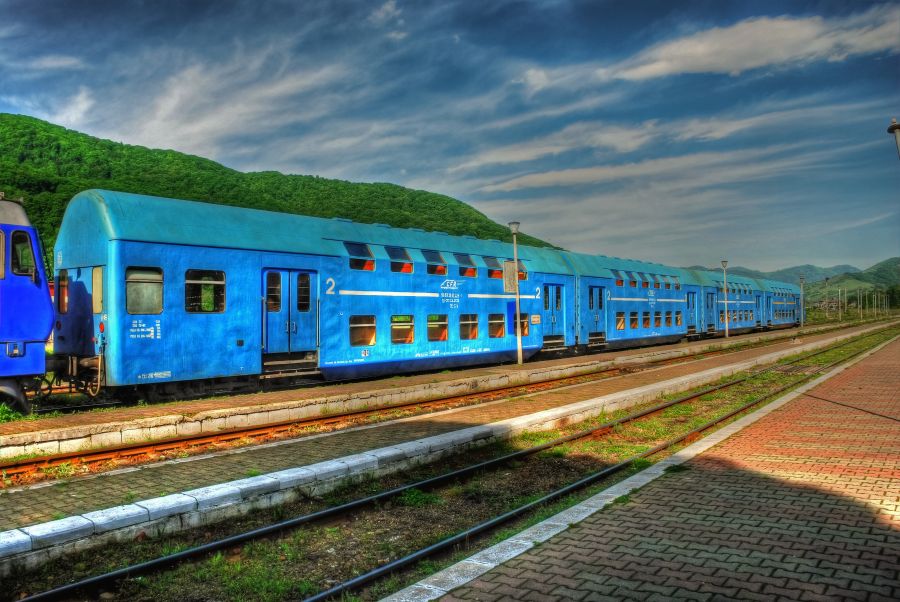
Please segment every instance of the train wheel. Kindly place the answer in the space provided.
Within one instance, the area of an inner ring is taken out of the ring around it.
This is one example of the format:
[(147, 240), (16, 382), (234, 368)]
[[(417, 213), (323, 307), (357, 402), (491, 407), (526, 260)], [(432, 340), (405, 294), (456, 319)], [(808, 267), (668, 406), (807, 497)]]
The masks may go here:
[(32, 409), (30, 401), (25, 394), (24, 390), (18, 382), (13, 380), (0, 380), (0, 403), (4, 404), (13, 409), (25, 415), (31, 414)]

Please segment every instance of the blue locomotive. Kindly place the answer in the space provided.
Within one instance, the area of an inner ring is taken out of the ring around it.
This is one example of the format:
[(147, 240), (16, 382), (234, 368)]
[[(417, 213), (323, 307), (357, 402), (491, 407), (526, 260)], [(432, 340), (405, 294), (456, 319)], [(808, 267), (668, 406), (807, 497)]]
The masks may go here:
[[(257, 387), (262, 382), (320, 376), (338, 380), (514, 360), (516, 356), (515, 295), (504, 290), (503, 264), (512, 258), (512, 245), (492, 240), (302, 216), (91, 189), (75, 196), (67, 207), (55, 248), (56, 291), (53, 365), (93, 393), (104, 387), (161, 399)], [(799, 322), (798, 290), (789, 284), (730, 276), (725, 291), (721, 273), (685, 270), (665, 265), (521, 246), (517, 273), (521, 299), (520, 320), (525, 358), (541, 351), (587, 350), (653, 344), (722, 333), (727, 320), (731, 332), (789, 326)], [(7, 258), (7, 279), (0, 282), (0, 322), (32, 330), (24, 357), (40, 354), (40, 361), (13, 372), (7, 330), (0, 338), (8, 348), (0, 374), (7, 395), (23, 377), (42, 373), (43, 342), (54, 319), (40, 262), (26, 275), (13, 274)], [(17, 231), (28, 234), (34, 257), (39, 257), (33, 230), (19, 224), (25, 215), (17, 205), (17, 213), (1, 213), (5, 238)], [(26, 285), (35, 296), (26, 302), (13, 287)], [(10, 316), (8, 299), (13, 297), (25, 308)]]

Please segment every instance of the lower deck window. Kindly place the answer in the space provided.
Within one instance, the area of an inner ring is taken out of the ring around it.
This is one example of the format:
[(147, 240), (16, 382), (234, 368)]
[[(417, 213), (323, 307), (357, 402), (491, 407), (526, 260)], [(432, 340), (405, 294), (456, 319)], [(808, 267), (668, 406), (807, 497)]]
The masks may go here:
[(478, 338), (478, 314), (460, 314), (460, 340), (473, 340)]
[(625, 312), (616, 312), (616, 330), (621, 331), (625, 331)]
[(501, 313), (499, 314), (489, 314), (488, 319), (488, 329), (490, 338), (503, 338), (505, 335), (505, 315)]
[(661, 312), (655, 312), (654, 317), (654, 326), (658, 328), (659, 326), (660, 328), (662, 324), (661, 321)]
[[(529, 335), (529, 314), (519, 314), (519, 320), (520, 324), (521, 336), (524, 337)], [(513, 330), (512, 335), (515, 335), (515, 326), (513, 326)]]
[(651, 324), (650, 313), (648, 312), (643, 312), (643, 318), (642, 322), (643, 324), (643, 328), (650, 328)]
[(59, 313), (64, 314), (68, 313), (69, 297), (69, 284), (68, 271), (64, 269), (59, 271), (58, 281), (58, 285), (55, 293), (56, 297), (57, 307)]
[(672, 312), (668, 310), (665, 314), (665, 326), (667, 327), (671, 327), (672, 325)]
[(349, 317), (349, 326), (350, 342), (351, 346), (371, 346), (376, 344), (376, 321), (374, 315), (358, 315)]
[(185, 310), (189, 313), (220, 313), (225, 311), (225, 275), (224, 271), (204, 270), (187, 270), (185, 277)]
[(392, 344), (410, 344), (414, 342), (414, 319), (413, 315), (393, 315), (391, 318), (391, 340)]
[(682, 316), (682, 312), (678, 310), (675, 314), (675, 318), (676, 320), (675, 325), (678, 326), (682, 326), (683, 322)]
[(448, 315), (444, 314), (432, 314), (428, 316), (427, 330), (428, 336), (428, 340), (433, 342), (440, 341), (448, 341)]
[(639, 328), (639, 325), (638, 312), (630, 312), (630, 327), (631, 329), (635, 329)]
[(163, 307), (163, 272), (160, 268), (140, 267), (126, 268), (126, 311), (131, 315), (152, 314), (161, 314)]

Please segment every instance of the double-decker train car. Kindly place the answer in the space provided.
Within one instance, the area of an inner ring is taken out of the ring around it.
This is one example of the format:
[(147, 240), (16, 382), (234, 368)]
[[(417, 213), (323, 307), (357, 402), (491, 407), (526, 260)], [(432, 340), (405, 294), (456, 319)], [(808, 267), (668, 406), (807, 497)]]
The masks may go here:
[[(294, 215), (92, 189), (76, 195), (68, 205), (56, 243), (54, 259), (56, 278), (54, 345), (55, 365), (93, 393), (103, 387), (164, 398), (259, 386), (260, 382), (322, 375), (325, 379), (344, 379), (508, 361), (516, 359), (515, 295), (504, 290), (503, 265), (514, 255), (511, 244), (433, 232)], [(798, 321), (795, 286), (729, 275), (725, 292), (720, 274), (615, 258), (520, 246), (518, 270), (523, 355), (655, 344), (723, 333), (726, 319), (732, 332), (789, 325)], [(17, 376), (0, 372), (10, 390)]]

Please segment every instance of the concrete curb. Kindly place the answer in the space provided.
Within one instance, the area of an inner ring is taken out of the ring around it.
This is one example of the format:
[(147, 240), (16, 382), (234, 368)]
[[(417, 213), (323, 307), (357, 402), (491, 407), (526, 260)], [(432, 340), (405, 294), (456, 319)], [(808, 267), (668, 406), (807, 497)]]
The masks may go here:
[[(598, 361), (597, 356), (564, 366), (532, 364), (528, 370), (495, 368), (488, 374), (439, 382), (386, 388), (363, 392), (330, 395), (279, 403), (203, 411), (191, 415), (179, 413), (133, 420), (84, 425), (0, 435), (0, 459), (32, 454), (49, 455), (201, 433), (214, 432), (232, 428), (261, 425), (363, 409), (384, 408), (412, 401), (427, 401), (450, 396), (485, 392), (516, 385), (525, 385), (552, 379), (584, 375), (608, 368), (682, 357), (696, 351), (696, 346), (674, 349), (654, 350), (639, 354)], [(715, 350), (778, 337), (781, 331), (742, 338), (734, 343), (718, 339), (696, 343), (704, 349)], [(815, 334), (807, 328), (805, 334)]]
[(830, 340), (804, 344), (791, 349), (766, 354), (750, 360), (522, 416), (507, 419), (300, 467), (200, 488), (31, 526), (0, 532), (0, 577), (22, 570), (27, 571), (69, 553), (129, 539), (140, 535), (152, 537), (184, 530), (238, 516), (255, 509), (275, 506), (308, 496), (320, 496), (348, 482), (365, 476), (389, 474), (417, 464), (427, 463), (471, 447), (510, 438), (527, 429), (540, 430), (556, 428), (610, 411), (628, 407), (666, 395), (706, 384), (758, 365), (773, 362), (783, 357), (822, 347), (858, 334), (837, 336)]
[(716, 445), (855, 364), (865, 359), (898, 338), (894, 338), (868, 351), (852, 361), (840, 366), (748, 415), (733, 422), (648, 468), (553, 516), (522, 531), (508, 539), (475, 554), (383, 599), (383, 602), (424, 602), (436, 599), (474, 580), (503, 563), (514, 558), (587, 518), (610, 504), (616, 499), (644, 486), (663, 475), (668, 467), (684, 463)]

